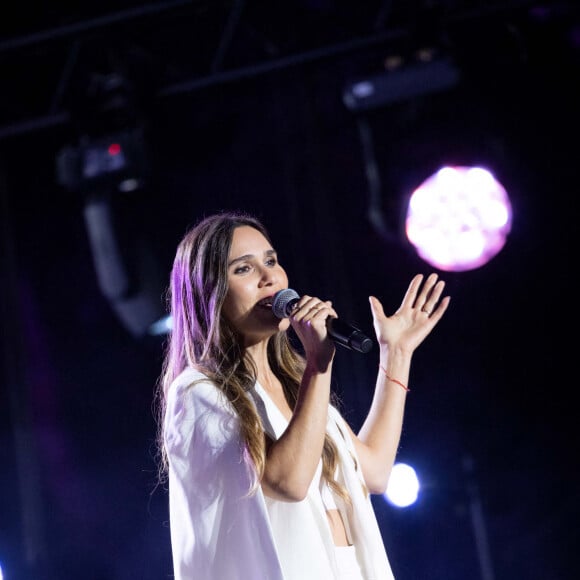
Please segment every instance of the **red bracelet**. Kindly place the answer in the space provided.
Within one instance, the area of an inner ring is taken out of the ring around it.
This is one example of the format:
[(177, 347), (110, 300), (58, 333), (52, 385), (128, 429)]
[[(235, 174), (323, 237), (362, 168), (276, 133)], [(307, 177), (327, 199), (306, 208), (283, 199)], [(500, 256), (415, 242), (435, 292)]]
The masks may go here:
[(402, 387), (405, 391), (409, 392), (410, 390), (407, 386), (400, 381), (396, 379), (389, 376), (386, 369), (381, 365), (379, 365), (379, 368), (383, 371), (385, 375), (388, 380), (397, 384)]

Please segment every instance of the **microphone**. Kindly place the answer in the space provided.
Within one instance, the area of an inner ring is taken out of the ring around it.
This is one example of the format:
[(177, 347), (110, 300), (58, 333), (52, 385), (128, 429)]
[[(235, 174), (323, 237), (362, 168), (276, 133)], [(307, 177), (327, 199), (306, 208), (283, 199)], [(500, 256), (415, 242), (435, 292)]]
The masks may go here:
[[(338, 318), (328, 317), (326, 321), (327, 332), (335, 343), (349, 349), (364, 353), (370, 352), (374, 342), (357, 328), (345, 322)], [(290, 289), (285, 289), (277, 292), (274, 296), (272, 306), (272, 310), (275, 316), (279, 318), (284, 318), (289, 317), (294, 307), (300, 298), (299, 294), (294, 290)]]

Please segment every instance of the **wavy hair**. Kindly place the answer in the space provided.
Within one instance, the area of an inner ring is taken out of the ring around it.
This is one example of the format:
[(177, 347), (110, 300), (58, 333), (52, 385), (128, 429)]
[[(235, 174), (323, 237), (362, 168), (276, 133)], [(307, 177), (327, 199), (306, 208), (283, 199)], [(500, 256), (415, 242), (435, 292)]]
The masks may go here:
[[(265, 468), (266, 456), (266, 436), (260, 417), (248, 392), (256, 381), (257, 371), (250, 357), (246, 356), (241, 346), (242, 342), (234, 329), (221, 314), (228, 287), (228, 261), (234, 230), (242, 226), (249, 226), (257, 230), (271, 243), (270, 236), (261, 221), (246, 213), (224, 212), (204, 218), (186, 233), (177, 248), (167, 293), (167, 301), (173, 324), (166, 344), (162, 371), (157, 391), (158, 426), (157, 445), (160, 458), (160, 479), (166, 477), (168, 464), (163, 437), (163, 429), (168, 389), (177, 376), (187, 367), (195, 368), (209, 377), (226, 396), (239, 417), (241, 434), (255, 477), (251, 492), (257, 489)], [(281, 331), (270, 338), (268, 345), (268, 357), (271, 368), (282, 384), (289, 406), (294, 409), (306, 361), (292, 344), (286, 331)], [(323, 476), (335, 492), (348, 501), (348, 493), (335, 479), (334, 475), (338, 461), (338, 453), (335, 444), (327, 433), (322, 454)]]

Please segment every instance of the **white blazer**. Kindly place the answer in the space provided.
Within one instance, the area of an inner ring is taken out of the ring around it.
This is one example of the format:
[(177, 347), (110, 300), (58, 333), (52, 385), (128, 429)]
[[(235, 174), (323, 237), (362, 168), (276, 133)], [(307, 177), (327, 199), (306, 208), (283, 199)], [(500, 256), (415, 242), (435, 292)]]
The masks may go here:
[[(283, 502), (265, 496), (260, 488), (252, 495), (246, 495), (252, 483), (252, 471), (240, 439), (238, 418), (225, 396), (206, 376), (192, 369), (185, 369), (169, 388), (164, 428), (164, 436), (169, 462), (169, 491), (170, 529), (175, 580), (335, 580), (337, 576), (334, 546), (319, 489), (321, 464), (305, 499), (300, 502)], [(353, 499), (348, 521), (365, 580), (394, 580), (369, 496), (364, 492), (362, 474), (355, 468), (356, 452), (340, 413), (329, 405), (328, 432), (338, 447), (340, 460), (339, 479)], [(257, 383), (251, 393), (267, 433), (276, 440), (287, 428), (287, 421), (262, 387)]]

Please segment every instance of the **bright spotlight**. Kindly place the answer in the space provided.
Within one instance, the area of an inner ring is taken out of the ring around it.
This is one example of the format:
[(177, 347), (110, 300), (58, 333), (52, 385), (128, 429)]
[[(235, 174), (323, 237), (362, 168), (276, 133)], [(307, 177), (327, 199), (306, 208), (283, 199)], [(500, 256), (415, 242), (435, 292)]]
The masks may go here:
[(166, 334), (172, 329), (173, 325), (173, 321), (172, 317), (168, 315), (162, 318), (151, 324), (149, 328), (148, 333), (153, 336), (158, 336)]
[(431, 265), (444, 271), (464, 271), (477, 268), (489, 262), (503, 247), (511, 229), (512, 213), (510, 201), (505, 189), (488, 170), (480, 167), (449, 167), (441, 169), (422, 183), (410, 197), (406, 218), (406, 235), (420, 256)]
[(397, 507), (407, 507), (413, 504), (417, 500), (420, 487), (418, 477), (414, 469), (409, 465), (402, 463), (396, 463), (393, 467), (389, 480), (387, 489), (384, 495), (388, 502)]

